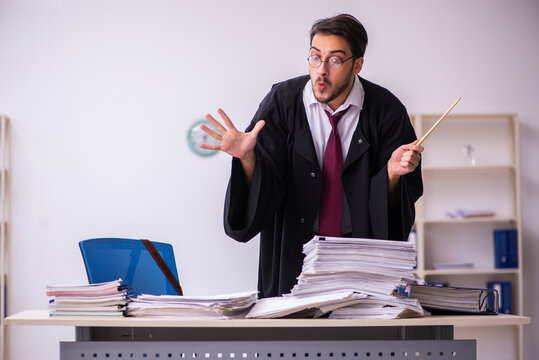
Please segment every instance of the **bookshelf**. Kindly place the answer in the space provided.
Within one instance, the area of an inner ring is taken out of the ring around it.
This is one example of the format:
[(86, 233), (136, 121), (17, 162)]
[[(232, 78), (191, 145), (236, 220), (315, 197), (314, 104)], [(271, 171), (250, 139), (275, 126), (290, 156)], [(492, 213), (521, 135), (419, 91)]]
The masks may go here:
[(7, 253), (7, 244), (6, 237), (7, 227), (8, 193), (7, 189), (8, 169), (8, 154), (9, 146), (8, 131), (9, 119), (4, 115), (0, 115), (0, 360), (3, 360), (6, 356), (6, 339), (4, 318), (6, 317), (6, 288), (7, 272), (8, 268), (7, 263), (8, 258)]
[[(509, 282), (511, 286), (511, 302), (513, 315), (523, 315), (522, 240), (518, 117), (513, 114), (458, 114), (448, 116), (423, 144), (425, 150), (422, 156), (422, 167), (424, 186), (424, 195), (416, 204), (416, 229), (418, 256), (417, 273), (427, 282), (442, 282), (454, 286), (487, 287), (488, 282)], [(517, 229), (518, 268), (495, 268), (496, 254), (494, 232), (498, 229)], [(428, 131), (442, 114), (413, 114), (412, 119), (418, 138)], [(522, 359), (523, 343), (523, 328), (521, 325), (518, 332), (519, 347), (517, 357)], [(458, 209), (468, 211), (477, 211), (485, 216), (458, 216)]]

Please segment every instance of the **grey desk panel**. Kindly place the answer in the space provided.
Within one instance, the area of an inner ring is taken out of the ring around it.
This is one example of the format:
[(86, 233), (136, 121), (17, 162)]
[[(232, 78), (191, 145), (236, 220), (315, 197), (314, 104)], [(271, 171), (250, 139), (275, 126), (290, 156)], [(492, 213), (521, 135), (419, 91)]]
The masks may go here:
[(274, 328), (254, 328), (228, 327), (200, 328), (194, 327), (190, 328), (126, 327), (77, 327), (76, 336), (77, 341), (207, 341), (240, 341), (244, 340), (255, 341), (266, 340), (270, 341), (291, 340), (301, 341), (312, 340), (320, 341), (327, 340), (453, 340), (453, 326), (444, 325), (442, 326), (406, 326), (384, 327), (350, 327), (328, 328), (315, 327), (311, 328), (302, 327)]
[(323, 359), (327, 360), (346, 359), (366, 360), (379, 359), (411, 359), (418, 360), (425, 359), (432, 360), (436, 359), (469, 360), (476, 358), (476, 345), (475, 340), (410, 340), (404, 341), (384, 340), (374, 341), (224, 341), (185, 342), (177, 341), (173, 342), (159, 341), (118, 341), (64, 342), (60, 342), (60, 360), (103, 359), (134, 359), (138, 360), (159, 359), (232, 359), (236, 360), (283, 359), (289, 360), (306, 359)]

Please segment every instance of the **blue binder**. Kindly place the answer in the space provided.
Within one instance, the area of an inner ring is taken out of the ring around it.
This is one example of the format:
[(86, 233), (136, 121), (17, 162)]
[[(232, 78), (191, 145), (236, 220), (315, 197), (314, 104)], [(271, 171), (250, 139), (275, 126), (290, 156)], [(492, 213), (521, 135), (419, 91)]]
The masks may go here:
[(507, 230), (508, 234), (508, 267), (511, 268), (518, 268), (518, 234), (516, 229), (509, 229), (511, 230)]
[(507, 268), (509, 263), (508, 255), (509, 247), (508, 232), (504, 228), (499, 230), (494, 230), (494, 239), (495, 261), (495, 268)]
[[(498, 313), (505, 314), (512, 314), (512, 287), (511, 282), (501, 281), (488, 282), (487, 287), (490, 289), (496, 290), (500, 296), (498, 296), (499, 302), (498, 309)], [(493, 301), (490, 298), (489, 301)]]

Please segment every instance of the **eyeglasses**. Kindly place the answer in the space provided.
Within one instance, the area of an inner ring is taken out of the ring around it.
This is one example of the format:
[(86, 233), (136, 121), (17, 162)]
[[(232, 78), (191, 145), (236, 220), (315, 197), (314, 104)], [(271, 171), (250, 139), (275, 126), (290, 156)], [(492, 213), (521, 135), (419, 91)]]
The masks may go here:
[(315, 54), (311, 54), (308, 58), (309, 65), (314, 68), (316, 68), (320, 67), (323, 62), (327, 62), (332, 69), (339, 69), (342, 65), (345, 62), (353, 58), (355, 56), (352, 56), (344, 60), (336, 56), (331, 57), (327, 60), (322, 60), (320, 56)]

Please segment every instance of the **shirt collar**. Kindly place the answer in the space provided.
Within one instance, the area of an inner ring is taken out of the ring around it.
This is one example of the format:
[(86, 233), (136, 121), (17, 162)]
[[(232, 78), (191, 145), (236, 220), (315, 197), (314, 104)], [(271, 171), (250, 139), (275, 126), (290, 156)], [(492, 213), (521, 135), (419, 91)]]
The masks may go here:
[[(351, 106), (355, 106), (362, 110), (363, 101), (364, 95), (364, 89), (362, 85), (357, 76), (354, 76), (354, 81), (353, 86), (346, 100), (335, 112), (341, 111)], [(315, 98), (312, 86), (312, 82), (310, 79), (306, 86), (308, 105), (310, 106), (314, 106), (317, 104), (326, 110), (333, 114), (334, 113), (328, 105), (324, 103), (321, 103)]]

